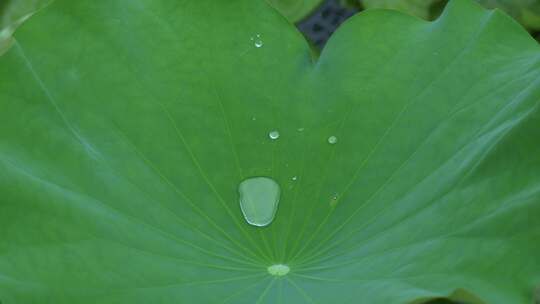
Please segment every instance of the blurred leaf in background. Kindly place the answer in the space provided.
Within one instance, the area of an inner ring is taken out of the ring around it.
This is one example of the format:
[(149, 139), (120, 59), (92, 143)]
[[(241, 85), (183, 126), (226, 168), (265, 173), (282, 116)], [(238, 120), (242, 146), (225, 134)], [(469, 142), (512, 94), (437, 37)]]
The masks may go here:
[(365, 8), (380, 8), (393, 9), (401, 11), (427, 20), (431, 20), (435, 18), (439, 15), (442, 10), (439, 8), (444, 6), (445, 0), (360, 0)]
[[(449, 0), (266, 0), (291, 22), (300, 26), (300, 30), (320, 49), (325, 44), (316, 42), (322, 39), (319, 37), (312, 37), (314, 33), (306, 32), (306, 26), (301, 27), (303, 23), (320, 23), (319, 16), (321, 12), (316, 12), (317, 8), (321, 10), (330, 3), (336, 3), (342, 7), (357, 10), (376, 8), (393, 9), (427, 20), (434, 20), (440, 15)], [(540, 36), (540, 0), (473, 0), (483, 6), (490, 9), (498, 8), (514, 18), (532, 33), (538, 39)], [(326, 31), (330, 34), (336, 29), (330, 29)], [(321, 40), (326, 41), (328, 37)], [(320, 36), (319, 33), (314, 36)]]
[(268, 0), (268, 2), (290, 21), (294, 23), (299, 21), (307, 16), (319, 5), (324, 1), (322, 0)]
[[(540, 0), (474, 0), (485, 7), (490, 9), (497, 8), (502, 10), (514, 18), (527, 28), (531, 30), (540, 30)], [(448, 0), (360, 0), (364, 8), (385, 8), (398, 10), (428, 20), (432, 20), (438, 17)]]
[(51, 0), (0, 0), (0, 55), (6, 52), (12, 43), (12, 35), (16, 28), (31, 16), (35, 12), (48, 4)]
[(476, 0), (481, 4), (488, 8), (497, 8), (501, 9), (519, 21), (523, 25), (527, 28), (533, 30), (540, 30), (540, 0)]

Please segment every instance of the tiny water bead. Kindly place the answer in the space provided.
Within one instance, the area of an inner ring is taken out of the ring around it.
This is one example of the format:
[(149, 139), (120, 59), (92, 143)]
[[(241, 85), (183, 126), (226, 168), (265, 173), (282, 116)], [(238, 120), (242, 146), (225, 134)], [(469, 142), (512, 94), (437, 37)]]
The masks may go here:
[(241, 182), (238, 187), (240, 208), (247, 223), (255, 226), (262, 227), (269, 225), (274, 219), (277, 209), (281, 192), (280, 186), (272, 179), (268, 177), (252, 177)]
[(253, 41), (255, 47), (258, 48), (259, 48), (263, 46), (263, 42), (261, 38), (261, 36), (262, 35), (258, 34), (254, 37), (251, 37), (251, 41)]
[(302, 128), (298, 128), (297, 131), (299, 132), (303, 132), (305, 128), (301, 127)]
[(274, 140), (278, 139), (280, 135), (278, 131), (276, 130), (274, 130), (270, 132), (269, 133), (268, 135), (270, 139)]
[(292, 179), (294, 181), (295, 181), (299, 178), (297, 176), (293, 176)]
[(337, 143), (338, 141), (337, 137), (335, 136), (330, 136), (327, 141), (328, 141), (329, 144), (333, 144), (332, 145)]
[(275, 265), (268, 266), (267, 270), (269, 274), (276, 276), (283, 276), (289, 273), (290, 269), (289, 266), (288, 266), (284, 264), (273, 264)]
[(338, 194), (334, 194), (331, 198), (329, 204), (331, 208), (332, 206), (332, 208), (336, 206), (338, 202)]

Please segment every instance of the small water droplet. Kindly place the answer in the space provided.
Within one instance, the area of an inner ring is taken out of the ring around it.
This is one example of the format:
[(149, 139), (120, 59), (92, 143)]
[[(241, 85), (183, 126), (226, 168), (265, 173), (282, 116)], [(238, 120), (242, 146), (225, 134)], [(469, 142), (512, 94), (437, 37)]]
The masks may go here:
[(302, 128), (298, 128), (297, 131), (299, 132), (303, 132), (305, 128), (301, 127)]
[(274, 140), (278, 139), (280, 135), (278, 131), (276, 130), (274, 130), (268, 133), (270, 134), (268, 135), (270, 139)]
[(328, 139), (328, 143), (334, 145), (332, 144), (336, 144), (338, 140), (336, 136), (330, 136)]
[(256, 121), (258, 119), (256, 117), (252, 117), (252, 121)]
[(332, 208), (336, 206), (338, 201), (338, 194), (335, 194), (331, 197), (330, 202), (330, 207), (332, 207)]
[(261, 36), (262, 35), (258, 34), (254, 37), (250, 37), (251, 41), (253, 41), (255, 47), (259, 48), (263, 46), (263, 42), (261, 38)]
[(267, 270), (269, 274), (276, 276), (283, 276), (289, 273), (290, 269), (289, 266), (288, 266), (284, 264), (273, 264), (275, 265), (268, 266)]
[(246, 221), (252, 225), (261, 227), (269, 225), (273, 221), (278, 205), (281, 191), (277, 182), (270, 178), (266, 177), (252, 177), (241, 182), (238, 186), (240, 207)]
[(293, 176), (292, 179), (294, 181), (295, 181), (299, 178), (297, 176)]

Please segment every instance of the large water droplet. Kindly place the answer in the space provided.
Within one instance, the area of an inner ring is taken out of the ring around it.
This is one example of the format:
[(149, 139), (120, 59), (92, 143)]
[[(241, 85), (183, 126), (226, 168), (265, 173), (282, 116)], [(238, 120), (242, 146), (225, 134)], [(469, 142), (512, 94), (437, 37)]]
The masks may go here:
[(330, 136), (328, 139), (328, 143), (334, 145), (332, 144), (336, 144), (338, 140), (336, 136)]
[(278, 131), (276, 130), (272, 130), (274, 131), (269, 132), (269, 138), (273, 140), (278, 139), (280, 135)]
[(259, 48), (263, 46), (263, 42), (261, 38), (261, 36), (262, 35), (258, 34), (254, 37), (251, 37), (251, 41), (253, 41), (255, 47)]
[(240, 198), (239, 198), (241, 210), (245, 219), (249, 224), (262, 227), (268, 225), (273, 221), (278, 205), (280, 197), (280, 186), (273, 179), (266, 177), (252, 177), (241, 182), (238, 188)]
[(276, 276), (283, 276), (290, 272), (290, 267), (284, 264), (273, 264), (275, 265), (268, 266), (267, 270), (269, 274)]

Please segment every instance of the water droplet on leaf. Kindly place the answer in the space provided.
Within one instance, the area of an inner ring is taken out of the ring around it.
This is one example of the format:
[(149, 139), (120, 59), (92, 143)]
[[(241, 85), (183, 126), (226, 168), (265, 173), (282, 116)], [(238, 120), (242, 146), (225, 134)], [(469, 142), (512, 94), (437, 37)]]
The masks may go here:
[(298, 179), (297, 176), (293, 176), (292, 179), (294, 181), (296, 181)]
[(338, 140), (336, 136), (330, 136), (328, 139), (328, 143), (334, 145), (332, 144), (336, 144)]
[(332, 207), (332, 208), (336, 206), (338, 201), (338, 194), (335, 194), (331, 197), (330, 202), (330, 207)]
[(276, 130), (272, 130), (274, 131), (269, 132), (269, 138), (273, 140), (274, 140), (278, 139), (280, 135), (278, 131)]
[(251, 37), (251, 41), (253, 41), (255, 47), (259, 48), (263, 46), (263, 42), (261, 38), (261, 36), (262, 35), (258, 34), (254, 37)]
[(280, 197), (280, 186), (273, 179), (266, 177), (252, 177), (241, 182), (238, 186), (240, 207), (246, 221), (252, 225), (261, 227), (269, 225), (273, 221), (278, 205)]

